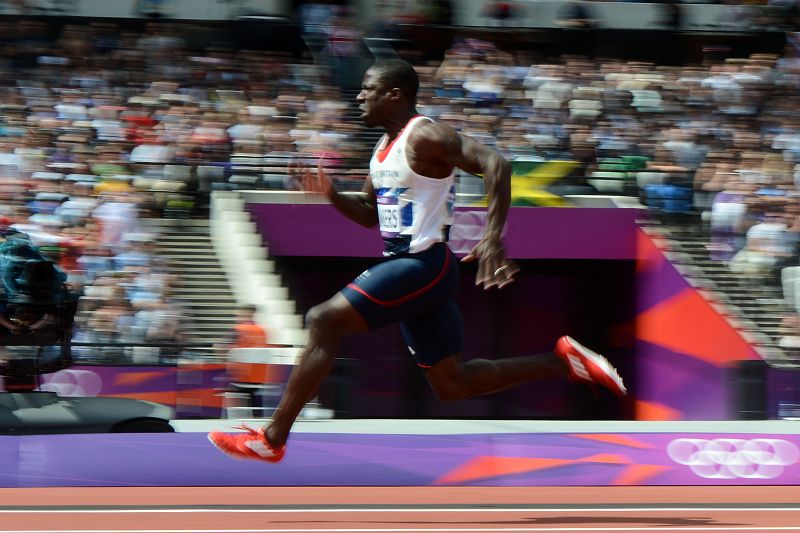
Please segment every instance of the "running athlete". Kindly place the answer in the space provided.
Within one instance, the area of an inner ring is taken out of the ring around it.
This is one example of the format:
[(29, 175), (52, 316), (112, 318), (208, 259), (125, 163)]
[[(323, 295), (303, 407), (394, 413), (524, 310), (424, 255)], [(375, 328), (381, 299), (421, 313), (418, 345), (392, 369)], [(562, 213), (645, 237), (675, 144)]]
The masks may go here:
[(482, 239), (462, 261), (478, 261), (476, 284), (486, 289), (501, 288), (512, 282), (518, 267), (505, 256), (501, 235), (510, 203), (510, 164), (500, 154), (443, 124), (417, 114), (415, 107), (419, 80), (411, 64), (394, 59), (376, 62), (366, 73), (357, 100), (367, 127), (382, 127), (386, 132), (375, 149), (361, 195), (339, 194), (320, 165), (315, 173), (306, 171), (304, 178), (311, 190), (321, 192), (341, 213), (365, 227), (379, 226), (388, 259), (367, 270), (329, 300), (312, 308), (306, 317), (311, 337), (290, 377), (283, 396), (271, 420), (259, 429), (242, 427), (246, 432), (233, 433), (211, 432), (208, 439), (225, 453), (235, 457), (277, 462), (283, 458), (289, 433), (297, 417), (332, 368), (339, 341), (344, 335), (399, 322), (412, 358), (423, 371), (439, 399), (450, 401), (496, 392), (530, 380), (568, 373), (573, 380), (604, 386), (621, 395), (627, 394), (621, 378), (606, 359), (566, 336), (559, 339), (553, 354), (493, 359), (462, 359), (463, 328), (460, 313), (454, 299), (459, 265), (446, 243), (455, 194), (454, 167), (483, 176), (489, 198), (486, 229)]

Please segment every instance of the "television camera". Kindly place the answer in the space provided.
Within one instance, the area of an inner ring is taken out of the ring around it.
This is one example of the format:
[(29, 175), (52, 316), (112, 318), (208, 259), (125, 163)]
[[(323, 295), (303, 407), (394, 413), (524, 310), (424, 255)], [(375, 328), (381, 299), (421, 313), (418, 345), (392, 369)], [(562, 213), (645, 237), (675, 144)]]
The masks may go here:
[(72, 365), (72, 333), (79, 295), (71, 291), (66, 284), (66, 274), (51, 260), (43, 255), (26, 234), (6, 231), (0, 244), (0, 374), (3, 378), (5, 392), (0, 392), (0, 434), (94, 433), (99, 432), (173, 432), (170, 422), (172, 408), (149, 401), (108, 397), (61, 397), (57, 393), (40, 390), (39, 376), (59, 371)]

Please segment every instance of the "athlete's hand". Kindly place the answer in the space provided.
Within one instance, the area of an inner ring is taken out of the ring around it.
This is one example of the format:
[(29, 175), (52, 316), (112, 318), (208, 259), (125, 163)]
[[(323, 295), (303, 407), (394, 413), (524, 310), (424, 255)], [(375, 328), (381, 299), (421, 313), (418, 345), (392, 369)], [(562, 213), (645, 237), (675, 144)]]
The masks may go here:
[(301, 162), (297, 162), (290, 164), (289, 171), (301, 184), (304, 191), (322, 193), (326, 198), (330, 199), (335, 192), (332, 182), (328, 176), (322, 164), (322, 158), (320, 158), (315, 172), (306, 164)]
[(471, 252), (462, 259), (463, 262), (471, 262), (478, 258), (478, 270), (476, 278), (476, 286), (483, 286), (485, 290), (494, 287), (502, 288), (513, 281), (513, 276), (520, 270), (514, 262), (506, 258), (502, 243), (499, 238), (484, 236)]

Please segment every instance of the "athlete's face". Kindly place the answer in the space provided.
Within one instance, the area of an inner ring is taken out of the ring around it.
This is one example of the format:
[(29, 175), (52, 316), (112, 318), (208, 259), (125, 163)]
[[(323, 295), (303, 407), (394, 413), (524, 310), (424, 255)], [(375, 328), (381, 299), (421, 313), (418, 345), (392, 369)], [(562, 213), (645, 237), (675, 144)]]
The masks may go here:
[(367, 127), (374, 127), (378, 125), (382, 115), (382, 111), (393, 96), (392, 90), (380, 79), (379, 74), (369, 68), (364, 76), (361, 89), (356, 98), (362, 113), (361, 118)]

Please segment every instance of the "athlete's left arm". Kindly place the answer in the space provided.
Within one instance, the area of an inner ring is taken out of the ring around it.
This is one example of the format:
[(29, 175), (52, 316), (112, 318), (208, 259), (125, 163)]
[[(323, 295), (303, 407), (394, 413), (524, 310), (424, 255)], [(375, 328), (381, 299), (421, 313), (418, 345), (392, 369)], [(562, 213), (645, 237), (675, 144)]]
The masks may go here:
[(448, 126), (440, 123), (429, 123), (423, 128), (416, 128), (409, 143), (413, 142), (414, 159), (422, 162), (427, 161), (434, 165), (440, 165), (447, 170), (457, 167), (472, 174), (483, 176), (486, 191), (489, 198), (486, 230), (481, 240), (462, 261), (479, 260), (476, 284), (489, 288), (493, 286), (503, 287), (513, 281), (513, 276), (518, 270), (515, 264), (506, 258), (501, 238), (510, 205), (511, 189), (511, 165), (501, 154), (466, 135), (460, 134)]

